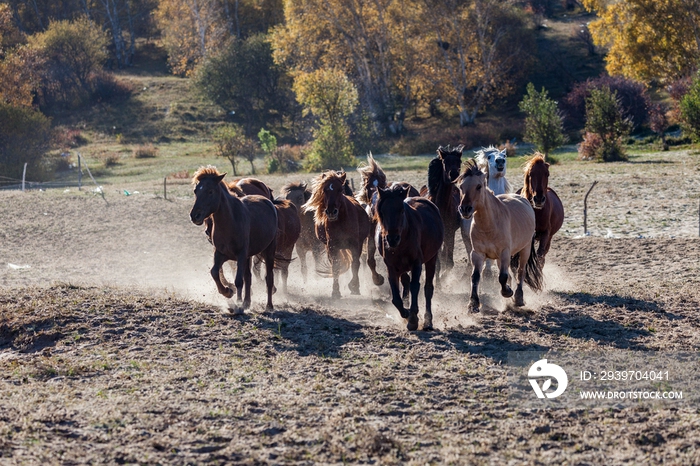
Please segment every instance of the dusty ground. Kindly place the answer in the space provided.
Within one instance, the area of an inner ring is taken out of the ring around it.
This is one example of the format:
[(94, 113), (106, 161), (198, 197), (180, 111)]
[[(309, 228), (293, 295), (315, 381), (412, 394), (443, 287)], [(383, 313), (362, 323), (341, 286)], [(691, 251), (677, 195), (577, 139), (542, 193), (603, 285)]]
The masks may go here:
[[(172, 190), (168, 201), (156, 196), (157, 186), (106, 186), (106, 198), (75, 191), (0, 192), (0, 463), (285, 463), (634, 464), (700, 464), (699, 407), (527, 410), (508, 403), (504, 362), (508, 351), (615, 349), (693, 351), (700, 349), (700, 241), (697, 237), (698, 156), (679, 153), (646, 156), (626, 164), (569, 164), (552, 167), (552, 184), (564, 200), (568, 220), (553, 245), (545, 271), (547, 291), (539, 295), (525, 293), (530, 313), (502, 312), (502, 300), (489, 292), (484, 298), (491, 311), (475, 317), (465, 314), (467, 287), (460, 281), (462, 268), (436, 296), (434, 310), (437, 332), (408, 334), (389, 301), (388, 288), (373, 288), (364, 269), (361, 296), (330, 303), (330, 280), (316, 278), (306, 285), (292, 272), (289, 297), (275, 296), (276, 311), (262, 312), (262, 285), (254, 284), (254, 310), (242, 316), (228, 317), (208, 273), (213, 254), (200, 229), (190, 223), (187, 215), (192, 203), (187, 185)], [(581, 237), (583, 195), (594, 178), (599, 181), (589, 200), (591, 237)], [(404, 172), (388, 176), (422, 184), (421, 172)], [(263, 177), (278, 191), (283, 179)], [(517, 187), (519, 175), (508, 176)]]

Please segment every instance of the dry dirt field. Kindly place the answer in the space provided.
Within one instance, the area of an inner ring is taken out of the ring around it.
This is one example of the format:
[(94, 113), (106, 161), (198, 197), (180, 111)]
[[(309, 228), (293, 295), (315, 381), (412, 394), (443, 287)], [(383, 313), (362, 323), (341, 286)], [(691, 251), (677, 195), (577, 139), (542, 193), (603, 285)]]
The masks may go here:
[[(409, 333), (390, 302), (388, 286), (373, 287), (366, 268), (361, 269), (362, 296), (349, 297), (342, 277), (343, 299), (330, 302), (330, 279), (314, 278), (304, 285), (293, 261), (289, 296), (275, 295), (275, 311), (263, 312), (263, 284), (253, 283), (254, 309), (241, 316), (228, 315), (209, 275), (213, 253), (200, 228), (190, 223), (188, 213), (193, 201), (188, 185), (173, 186), (166, 201), (159, 193), (159, 185), (105, 186), (106, 198), (74, 189), (0, 193), (0, 464), (138, 463), (143, 464), (571, 464), (700, 464), (700, 406), (672, 408), (525, 409), (508, 403), (505, 361), (508, 351), (577, 351), (622, 349), (697, 352), (700, 347), (700, 246), (698, 235), (700, 157), (684, 151), (634, 157), (630, 164), (569, 163), (552, 167), (550, 183), (563, 199), (568, 218), (553, 244), (545, 270), (547, 289), (538, 296), (526, 291), (527, 313), (510, 312), (493, 292), (484, 297), (490, 312), (466, 315), (468, 285), (464, 280), (464, 247), (457, 249), (458, 267), (434, 300), (435, 331)], [(589, 199), (589, 237), (582, 237), (582, 198), (593, 180), (600, 181)], [(388, 177), (423, 185), (425, 171), (388, 172)], [(262, 176), (277, 192), (286, 179)], [(511, 169), (508, 178), (519, 188), (522, 176)]]

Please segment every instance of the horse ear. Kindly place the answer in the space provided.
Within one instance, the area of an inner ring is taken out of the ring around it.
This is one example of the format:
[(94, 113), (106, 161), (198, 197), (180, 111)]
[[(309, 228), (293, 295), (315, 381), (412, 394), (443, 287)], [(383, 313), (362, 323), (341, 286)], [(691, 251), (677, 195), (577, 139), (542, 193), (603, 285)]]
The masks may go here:
[(409, 197), (409, 191), (410, 191), (408, 187), (402, 187), (401, 189), (401, 193), (402, 193), (401, 197), (404, 198), (404, 199)]
[(344, 184), (346, 180), (346, 172), (341, 172), (339, 175), (341, 182), (342, 183)]
[(444, 155), (444, 148), (442, 146), (439, 146), (438, 150), (437, 148), (437, 154), (440, 159), (443, 159)]
[(461, 156), (465, 146), (462, 143), (455, 148), (455, 151), (457, 151), (460, 153), (460, 157)]
[(216, 177), (216, 181), (217, 183), (221, 182), (226, 175), (228, 173), (223, 173)]

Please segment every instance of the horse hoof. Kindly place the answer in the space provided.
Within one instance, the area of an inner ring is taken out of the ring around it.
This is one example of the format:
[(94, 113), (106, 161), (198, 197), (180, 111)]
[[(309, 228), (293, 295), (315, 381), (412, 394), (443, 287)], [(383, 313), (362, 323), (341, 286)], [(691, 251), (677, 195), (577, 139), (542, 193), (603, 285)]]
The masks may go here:
[(423, 331), (433, 331), (434, 329), (432, 325), (432, 323), (428, 324), (424, 324)]
[(374, 285), (379, 286), (383, 285), (385, 280), (383, 276), (379, 274), (375, 274), (377, 275), (373, 275), (372, 278)]
[(480, 307), (478, 304), (474, 305), (475, 304), (470, 304), (468, 307), (468, 312), (473, 313), (479, 313), (480, 311)]
[(247, 301), (244, 301), (241, 307), (243, 309), (248, 309), (250, 307), (251, 301), (249, 300), (245, 300)]
[(341, 297), (341, 296), (340, 292), (336, 292), (334, 291), (331, 296), (332, 299), (340, 299)]
[(266, 311), (274, 311), (274, 305), (273, 307), (272, 303), (268, 303), (266, 306)]
[(234, 293), (232, 289), (227, 287), (222, 294), (225, 298), (230, 299), (232, 298)]
[(513, 293), (512, 289), (508, 288), (503, 290), (501, 290), (501, 295), (505, 298), (510, 298), (512, 297), (514, 293)]
[(407, 325), (407, 329), (410, 331), (416, 331), (418, 328), (418, 321), (417, 317), (414, 319), (409, 318)]
[(236, 306), (229, 306), (229, 310), (231, 315), (242, 315), (244, 314), (244, 310), (242, 307)]

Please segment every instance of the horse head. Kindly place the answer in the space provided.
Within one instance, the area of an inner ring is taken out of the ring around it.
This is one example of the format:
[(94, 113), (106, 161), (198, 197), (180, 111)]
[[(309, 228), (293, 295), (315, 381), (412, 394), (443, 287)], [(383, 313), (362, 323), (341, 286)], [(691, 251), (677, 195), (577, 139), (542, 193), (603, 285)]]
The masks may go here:
[(307, 187), (306, 183), (293, 183), (286, 185), (282, 188), (281, 193), (284, 198), (294, 203), (297, 208), (301, 209), (302, 205), (308, 200), (310, 196), (310, 192), (307, 193)]
[(304, 212), (313, 211), (316, 224), (322, 224), (328, 221), (331, 222), (337, 220), (340, 213), (340, 209), (343, 204), (346, 178), (346, 173), (330, 170), (323, 173), (314, 179), (312, 195), (308, 201), (304, 204), (303, 208)]
[(398, 247), (401, 241), (402, 233), (406, 229), (407, 223), (406, 215), (404, 207), (404, 201), (409, 194), (409, 189), (399, 185), (395, 185), (389, 188), (379, 188), (377, 192), (378, 196), (377, 208), (376, 208), (378, 223), (381, 229), (381, 233), (387, 248), (392, 249)]
[(548, 186), (549, 169), (549, 165), (540, 154), (536, 154), (527, 164), (525, 168), (524, 187), (522, 193), (531, 203), (534, 209), (542, 209), (545, 205)]
[(193, 181), (195, 198), (195, 203), (191, 210), (190, 215), (191, 221), (197, 225), (202, 225), (206, 218), (218, 210), (221, 202), (220, 188), (226, 173), (221, 174), (213, 167), (203, 167), (198, 170), (193, 177)]
[(374, 194), (379, 188), (384, 188), (387, 186), (386, 175), (370, 153), (367, 155), (367, 164), (358, 168), (357, 170), (360, 174), (362, 178), (362, 186), (358, 195), (358, 201), (368, 205), (370, 204)]
[(469, 160), (464, 172), (453, 182), (459, 188), (460, 194), (460, 202), (458, 210), (461, 217), (467, 219), (471, 219), (475, 211), (475, 206), (479, 204), (486, 190), (486, 176), (479, 168), (475, 161)]
[(446, 147), (440, 146), (437, 151), (438, 157), (442, 162), (444, 175), (450, 182), (454, 182), (458, 178), (462, 162), (461, 159), (464, 147), (463, 145), (459, 145), (453, 148), (448, 144)]

